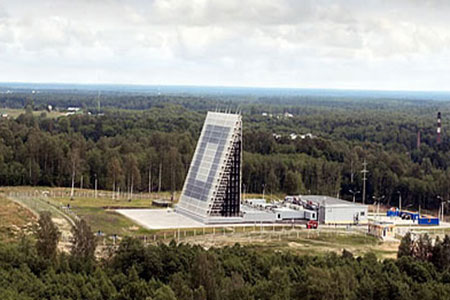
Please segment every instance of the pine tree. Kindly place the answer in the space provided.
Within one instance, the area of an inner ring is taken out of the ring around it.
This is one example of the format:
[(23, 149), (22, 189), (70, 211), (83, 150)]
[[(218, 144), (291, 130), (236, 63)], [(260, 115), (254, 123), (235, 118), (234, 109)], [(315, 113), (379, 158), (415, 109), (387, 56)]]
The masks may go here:
[(56, 255), (58, 242), (61, 234), (56, 225), (52, 221), (50, 212), (46, 211), (41, 213), (38, 222), (37, 237), (36, 248), (38, 255), (48, 259), (53, 259)]
[(397, 257), (399, 258), (405, 256), (413, 256), (414, 243), (413, 242), (412, 237), (410, 232), (407, 232), (405, 236), (402, 239), (398, 249)]
[(96, 239), (90, 227), (83, 218), (79, 220), (77, 222), (76, 220), (75, 225), (72, 229), (72, 242), (71, 255), (74, 257), (86, 259), (94, 259), (95, 255), (96, 243)]

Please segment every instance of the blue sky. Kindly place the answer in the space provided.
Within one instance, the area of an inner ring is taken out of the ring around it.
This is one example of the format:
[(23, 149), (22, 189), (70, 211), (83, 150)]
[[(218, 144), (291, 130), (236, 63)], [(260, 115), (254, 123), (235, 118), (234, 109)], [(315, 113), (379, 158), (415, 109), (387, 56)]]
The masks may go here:
[(40, 1), (20, 1), (0, 0), (0, 82), (120, 83), (125, 84), (190, 85), (363, 89), (404, 90), (450, 90), (450, 1), (436, 0), (357, 1), (353, 0), (332, 1), (320, 0), (311, 1), (291, 0), (229, 0), (225, 1), (187, 0), (120, 1), (116, 0)]

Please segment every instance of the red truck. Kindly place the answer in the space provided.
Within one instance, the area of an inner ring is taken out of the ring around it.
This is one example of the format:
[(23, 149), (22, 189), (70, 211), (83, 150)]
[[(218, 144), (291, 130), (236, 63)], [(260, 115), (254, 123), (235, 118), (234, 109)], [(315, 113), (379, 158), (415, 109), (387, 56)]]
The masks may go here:
[(318, 227), (318, 222), (314, 220), (309, 220), (306, 224), (306, 228), (309, 229), (317, 229)]

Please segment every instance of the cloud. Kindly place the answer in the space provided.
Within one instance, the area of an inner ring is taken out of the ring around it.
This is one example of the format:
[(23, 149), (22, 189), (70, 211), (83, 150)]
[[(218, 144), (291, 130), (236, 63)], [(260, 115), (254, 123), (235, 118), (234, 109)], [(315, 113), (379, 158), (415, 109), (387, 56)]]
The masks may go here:
[(450, 64), (443, 64), (450, 59), (450, 35), (449, 26), (450, 2), (441, 0), (430, 1), (408, 0), (391, 1), (327, 0), (233, 0), (221, 1), (193, 0), (189, 1), (161, 0), (146, 1), (92, 0), (68, 1), (61, 0), (21, 1), (5, 0), (0, 7), (0, 70), (0, 81), (49, 81), (125, 83), (308, 87), (403, 89), (446, 89), (450, 76)]

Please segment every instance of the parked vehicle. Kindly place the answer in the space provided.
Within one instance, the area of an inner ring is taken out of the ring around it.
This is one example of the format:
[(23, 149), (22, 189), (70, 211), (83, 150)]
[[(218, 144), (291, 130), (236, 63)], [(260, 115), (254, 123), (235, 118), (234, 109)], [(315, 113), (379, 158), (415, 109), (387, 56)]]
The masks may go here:
[(314, 220), (311, 220), (306, 223), (306, 228), (309, 229), (317, 229), (318, 227), (318, 222)]

